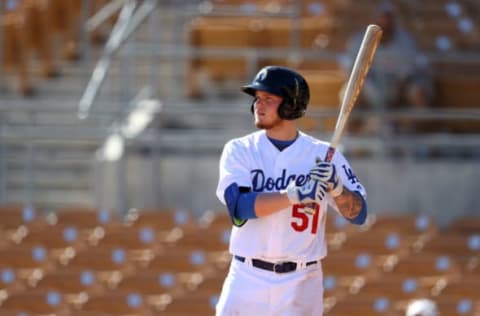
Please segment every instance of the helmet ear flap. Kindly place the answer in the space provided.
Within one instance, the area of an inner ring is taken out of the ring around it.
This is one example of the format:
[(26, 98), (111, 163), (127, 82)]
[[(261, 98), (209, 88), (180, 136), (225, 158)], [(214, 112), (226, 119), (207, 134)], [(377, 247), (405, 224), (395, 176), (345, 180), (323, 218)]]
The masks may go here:
[(286, 86), (282, 89), (285, 96), (281, 104), (278, 109), (279, 116), (283, 119), (290, 120), (296, 119), (302, 117), (306, 111), (306, 107), (302, 107), (298, 102), (299, 93), (298, 89), (294, 92), (292, 88)]
[(285, 98), (284, 98), (278, 108), (277, 113), (278, 111), (278, 116), (282, 119), (286, 119), (287, 115), (286, 110), (285, 112), (286, 106), (286, 102)]
[(295, 103), (294, 99), (290, 99), (291, 102), (284, 100), (281, 104), (278, 109), (278, 113), (280, 117), (281, 118), (287, 120), (293, 120), (302, 117), (305, 113), (306, 111)]

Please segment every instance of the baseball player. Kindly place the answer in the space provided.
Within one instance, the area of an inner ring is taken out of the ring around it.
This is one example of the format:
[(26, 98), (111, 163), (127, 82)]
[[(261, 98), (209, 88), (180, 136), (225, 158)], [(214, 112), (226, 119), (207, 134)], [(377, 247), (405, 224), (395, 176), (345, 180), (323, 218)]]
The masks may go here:
[(258, 131), (242, 137), (231, 140), (224, 146), (219, 165), (219, 180), (216, 193), (219, 199), (226, 205), (233, 224), (229, 250), (233, 256), (229, 272), (225, 280), (216, 310), (216, 315), (283, 315), (322, 315), (323, 305), (323, 278), (321, 261), (327, 254), (325, 235), (325, 227), (328, 204), (354, 224), (361, 224), (365, 221), (367, 213), (365, 190), (343, 155), (337, 151), (332, 162), (315, 161), (317, 157), (325, 157), (328, 144), (304, 133), (297, 128), (296, 120), (304, 115), (309, 101), (309, 88), (305, 79), (298, 73), (288, 68), (276, 66), (269, 66), (260, 70), (252, 82), (241, 89), (254, 98), (251, 108)]

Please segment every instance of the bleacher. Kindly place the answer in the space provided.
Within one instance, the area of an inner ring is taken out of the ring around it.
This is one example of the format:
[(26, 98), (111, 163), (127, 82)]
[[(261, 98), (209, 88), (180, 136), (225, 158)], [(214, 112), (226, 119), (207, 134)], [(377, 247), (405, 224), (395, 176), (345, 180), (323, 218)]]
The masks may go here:
[[(6, 0), (1, 2), (1, 22), (2, 32), (1, 51), (3, 71), (6, 75), (8, 87), (26, 98), (38, 93), (38, 82), (47, 81), (62, 75), (62, 64), (66, 62), (78, 62), (80, 57), (81, 35), (79, 30), (82, 22), (82, 2), (69, 0), (47, 0), (43, 1), (35, 0)], [(108, 2), (104, 0), (91, 1), (89, 12), (93, 15), (100, 8)], [(88, 38), (93, 44), (101, 40), (102, 34), (99, 29)]]
[[(339, 66), (339, 53), (343, 50), (347, 36), (367, 23), (373, 9), (380, 1), (330, 0), (260, 0), (166, 1), (158, 8), (169, 13), (156, 17), (176, 31), (165, 35), (174, 43), (154, 43), (145, 47), (150, 35), (142, 29), (127, 53), (118, 57), (108, 90), (128, 94), (128, 89), (158, 72), (159, 96), (170, 102), (156, 124), (153, 136), (133, 143), (131, 152), (142, 157), (132, 161), (130, 193), (113, 186), (126, 180), (92, 167), (86, 157), (93, 157), (132, 100), (112, 96), (107, 103), (99, 102), (91, 119), (80, 122), (73, 118), (84, 81), (78, 82), (82, 70), (91, 71), (92, 60), (85, 60), (81, 35), (86, 36), (94, 57), (102, 52), (105, 36), (117, 22), (117, 13), (105, 20), (106, 24), (86, 33), (79, 32), (84, 21), (82, 2), (75, 0), (22, 0), (16, 8), (7, 5), (16, 1), (4, 1), (1, 13), (2, 34), (0, 44), (3, 66), (0, 81), (7, 89), (0, 92), (0, 109), (9, 111), (2, 119), (4, 130), (0, 143), (0, 221), (0, 315), (59, 315), (63, 316), (142, 315), (200, 316), (213, 314), (230, 259), (227, 249), (231, 225), (226, 210), (204, 211), (206, 202), (195, 194), (214, 195), (210, 187), (211, 170), (204, 168), (205, 155), (216, 157), (223, 138), (244, 129), (250, 118), (247, 104), (244, 110), (226, 108), (222, 92), (229, 97), (261, 66), (273, 63), (293, 67), (305, 74), (312, 92), (309, 116), (302, 119), (302, 128), (314, 133), (325, 133), (333, 129), (341, 88), (346, 78)], [(477, 203), (468, 196), (463, 206), (470, 205), (470, 213), (440, 225), (430, 213), (436, 209), (403, 210), (392, 215), (373, 208), (368, 222), (360, 228), (350, 225), (334, 214), (330, 214), (326, 233), (330, 254), (323, 260), (326, 316), (367, 315), (403, 316), (407, 303), (413, 298), (428, 297), (438, 302), (442, 315), (480, 315), (480, 219), (473, 217)], [(440, 146), (466, 146), (474, 163), (478, 156), (480, 81), (479, 3), (475, 0), (397, 1), (401, 23), (414, 34), (434, 67), (438, 92), (435, 108), (427, 113), (406, 113), (433, 122), (437, 128)], [(136, 53), (142, 56), (139, 80), (135, 74), (120, 71)], [(155, 155), (178, 161), (159, 167), (139, 163)], [(93, 196), (96, 188), (81, 177), (88, 173), (107, 194), (116, 193), (114, 197)], [(114, 1), (91, 0), (90, 17)], [(98, 204), (114, 204), (125, 198), (124, 209), (102, 208)], [(347, 150), (367, 147), (369, 142), (347, 142)], [(67, 194), (81, 192), (74, 197), (85, 204), (65, 203)], [(151, 167), (161, 169), (161, 182), (150, 181), (157, 171), (150, 173)], [(152, 187), (166, 182), (169, 187), (158, 194)], [(407, 144), (407, 149), (423, 143), (414, 136)], [(184, 202), (187, 195), (196, 209), (174, 204)], [(158, 201), (150, 195), (169, 202), (138, 208)], [(10, 135), (8, 127), (27, 129), (12, 129), (22, 136)], [(170, 31), (152, 23), (153, 30)], [(449, 140), (454, 133), (466, 138)], [(401, 165), (400, 172), (408, 172), (408, 166)], [(457, 177), (468, 176), (458, 169)], [(74, 92), (64, 91), (64, 83)], [(448, 166), (459, 167), (458, 160)], [(234, 99), (234, 106), (244, 100)], [(183, 160), (190, 153), (193, 160)], [(104, 182), (103, 175), (113, 176)], [(374, 138), (372, 148), (379, 147)], [(462, 180), (448, 178), (449, 183)], [(120, 81), (128, 75), (131, 80)]]
[[(180, 5), (172, 10), (185, 11), (181, 21), (184, 34), (179, 29), (175, 35), (185, 42), (173, 42), (174, 47), (184, 47), (193, 51), (183, 57), (185, 73), (172, 75), (182, 77), (180, 84), (184, 95), (192, 100), (201, 99), (215, 91), (230, 90), (252, 76), (258, 68), (268, 64), (288, 65), (304, 73), (310, 80), (312, 94), (311, 111), (315, 119), (318, 113), (333, 113), (339, 102), (340, 91), (347, 77), (338, 65), (348, 37), (368, 24), (380, 0), (370, 0), (366, 2), (346, 1), (317, 1), (311, 0), (299, 2), (285, 0), (237, 1), (194, 1), (183, 9)], [(87, 8), (82, 7), (81, 1), (26, 0), (5, 2), (2, 17), (2, 54), (6, 81), (8, 87), (16, 86), (19, 93), (26, 96), (37, 92), (38, 80), (47, 81), (62, 74), (62, 65), (67, 61), (79, 68), (86, 66), (80, 60), (82, 45), (98, 51), (102, 48), (100, 39), (106, 39), (106, 34), (112, 30), (118, 14), (113, 14), (91, 30), (81, 26), (84, 16), (93, 18), (110, 1), (100, 0), (92, 1)], [(480, 63), (476, 57), (480, 48), (478, 19), (479, 5), (470, 0), (456, 1), (443, 0), (439, 2), (422, 2), (421, 6), (409, 1), (393, 1), (399, 15), (398, 19), (405, 28), (412, 33), (433, 67), (435, 75), (436, 95), (434, 109), (440, 112), (454, 109), (466, 112), (478, 109), (478, 88)], [(431, 121), (442, 124), (442, 128), (437, 128), (438, 124), (429, 124), (426, 131), (457, 133), (478, 133), (478, 125), (475, 121), (458, 119), (447, 121), (437, 117)], [(335, 115), (329, 114), (329, 118), (315, 121), (310, 118), (304, 120), (302, 127), (308, 131), (330, 130)]]
[[(244, 80), (259, 67), (272, 63), (292, 66), (302, 71), (319, 72), (339, 70), (336, 53), (342, 52), (347, 38), (368, 23), (374, 9), (381, 1), (356, 2), (352, 1), (304, 1), (301, 6), (292, 1), (211, 1), (205, 14), (201, 11), (194, 13), (186, 25), (188, 46), (200, 51), (211, 49), (215, 52), (188, 59), (187, 76), (190, 85), (188, 93), (192, 98), (203, 93), (200, 86), (205, 77), (219, 85), (228, 80)], [(79, 46), (81, 42), (79, 27), (82, 11), (81, 1), (46, 1), (27, 0), (23, 1), (5, 1), (2, 18), (2, 56), (6, 75), (18, 81), (18, 91), (22, 94), (29, 94), (34, 88), (38, 76), (47, 78), (61, 74), (60, 64), (62, 59), (74, 61), (80, 57)], [(457, 53), (478, 52), (480, 43), (478, 39), (479, 26), (475, 18), (479, 10), (474, 1), (446, 1), (416, 4), (394, 0), (402, 25), (413, 34), (425, 54), (433, 56), (432, 61), (437, 71), (439, 92), (438, 102), (440, 106), (452, 107), (452, 100), (463, 107), (475, 107), (476, 89), (469, 88), (478, 80), (478, 61), (473, 60), (466, 62), (461, 57), (452, 63), (449, 57)], [(91, 3), (89, 9), (91, 17), (109, 1), (97, 0)], [(93, 43), (105, 36), (99, 27), (89, 35)], [(317, 84), (321, 92), (324, 82), (312, 82), (315, 101)], [(108, 32), (115, 21), (114, 16), (108, 20)], [(330, 101), (312, 104), (318, 106), (331, 105)], [(326, 76), (336, 82), (338, 74), (331, 76), (326, 72)], [(467, 96), (456, 93), (463, 88), (468, 92)], [(296, 58), (288, 50), (295, 48)]]
[[(217, 51), (215, 57), (201, 57), (190, 59), (188, 68), (189, 96), (198, 97), (203, 94), (202, 87), (220, 87), (229, 80), (237, 81), (252, 75), (253, 70), (268, 64), (286, 65), (305, 73), (311, 86), (312, 98), (310, 105), (313, 111), (334, 109), (339, 103), (341, 89), (347, 78), (339, 66), (340, 58), (338, 54), (344, 51), (347, 38), (370, 23), (375, 9), (382, 1), (302, 1), (212, 1), (207, 13), (192, 20), (188, 29), (189, 45), (198, 49)], [(435, 108), (439, 110), (448, 109), (478, 109), (479, 92), (477, 88), (479, 77), (479, 59), (474, 57), (479, 51), (478, 20), (475, 15), (479, 6), (469, 1), (439, 1), (417, 3), (406, 1), (394, 1), (400, 24), (413, 34), (420, 48), (433, 66), (436, 90)], [(446, 122), (441, 119), (442, 129), (436, 124), (425, 125), (425, 131), (459, 133), (478, 133), (478, 123), (469, 121)], [(302, 127), (307, 130), (331, 129), (335, 117), (325, 120), (305, 119)], [(474, 54), (472, 58), (464, 58), (462, 54)], [(279, 8), (292, 11), (289, 16)]]
[[(0, 214), (2, 244), (0, 250), (0, 290), (3, 294), (0, 309), (1, 313), (23, 312), (33, 316), (52, 312), (58, 315), (212, 315), (231, 257), (227, 250), (231, 225), (226, 210), (205, 212), (200, 218), (192, 218), (183, 210), (134, 210), (122, 218), (114, 212), (76, 206), (76, 211), (58, 210), (45, 216), (38, 210), (17, 205), (1, 205)], [(333, 212), (327, 216), (327, 239), (329, 254), (323, 261), (325, 293), (325, 315), (381, 315), (402, 316), (409, 301), (416, 298), (431, 298), (439, 303), (440, 311), (446, 315), (476, 315), (480, 307), (478, 292), (480, 284), (480, 232), (475, 224), (479, 222), (478, 218), (460, 218), (441, 229), (434, 219), (424, 214), (408, 215), (370, 215), (365, 225), (354, 226)], [(144, 216), (149, 220), (140, 220)]]

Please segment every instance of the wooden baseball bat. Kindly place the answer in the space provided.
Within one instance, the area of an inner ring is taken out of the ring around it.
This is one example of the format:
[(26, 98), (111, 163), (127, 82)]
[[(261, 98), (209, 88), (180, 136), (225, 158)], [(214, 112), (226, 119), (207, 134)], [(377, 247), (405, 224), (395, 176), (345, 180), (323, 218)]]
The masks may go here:
[(382, 35), (382, 29), (377, 25), (371, 24), (367, 27), (358, 52), (344, 91), (340, 111), (336, 123), (335, 129), (328, 149), (326, 154), (325, 161), (330, 161), (332, 160), (349, 116), (361, 91), (364, 82), (374, 58), (375, 52)]

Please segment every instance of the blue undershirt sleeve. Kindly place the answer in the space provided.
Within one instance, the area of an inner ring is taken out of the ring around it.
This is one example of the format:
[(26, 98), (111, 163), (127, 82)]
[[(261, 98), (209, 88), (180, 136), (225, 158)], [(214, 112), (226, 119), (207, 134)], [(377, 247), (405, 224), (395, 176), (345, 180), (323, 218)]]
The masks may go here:
[(224, 196), (227, 208), (233, 225), (240, 227), (246, 223), (248, 219), (255, 218), (257, 217), (255, 213), (254, 208), (255, 199), (257, 194), (249, 192), (241, 192), (241, 190), (236, 183), (232, 183), (231, 185), (226, 188), (224, 192)]
[(248, 219), (257, 218), (255, 211), (255, 201), (257, 194), (258, 193), (253, 192), (249, 192), (247, 193), (241, 193), (239, 196), (237, 203), (236, 216), (241, 219)]

